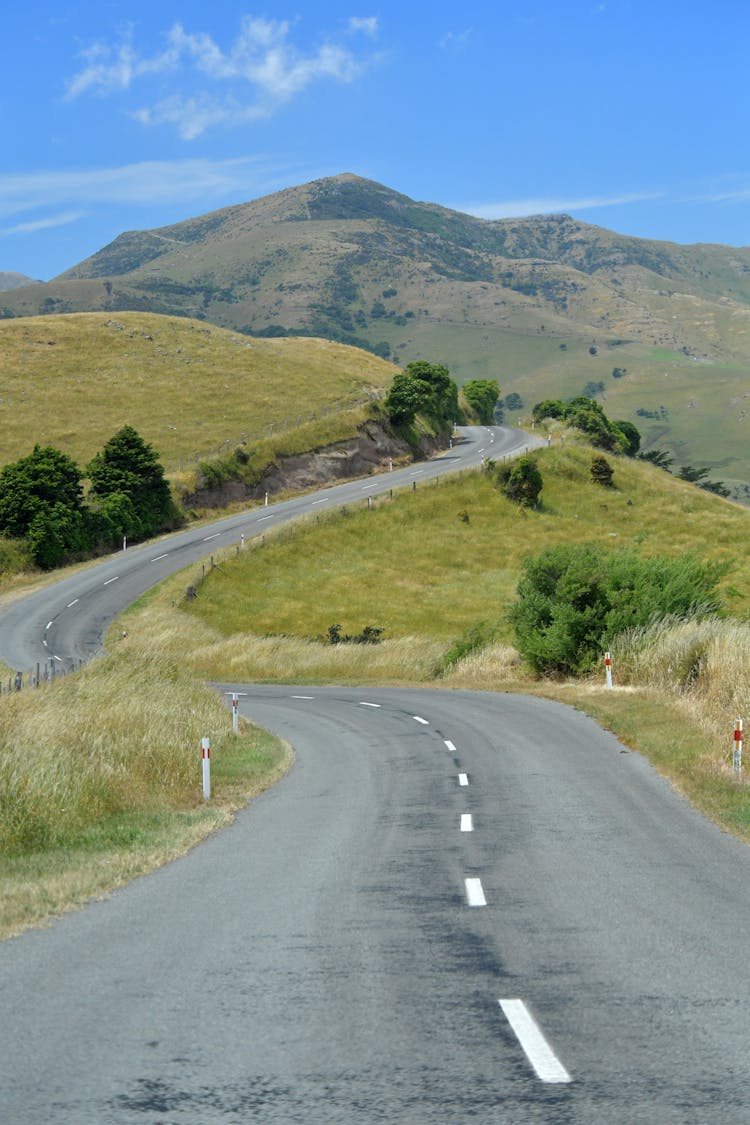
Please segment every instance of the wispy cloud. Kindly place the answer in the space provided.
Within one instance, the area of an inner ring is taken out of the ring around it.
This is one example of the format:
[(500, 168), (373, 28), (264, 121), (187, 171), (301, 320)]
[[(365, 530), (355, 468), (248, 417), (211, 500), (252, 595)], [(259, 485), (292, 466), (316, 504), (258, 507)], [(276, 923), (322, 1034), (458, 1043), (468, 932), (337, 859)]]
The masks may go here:
[[(368, 60), (333, 38), (305, 51), (293, 42), (291, 22), (246, 16), (241, 19), (239, 34), (226, 50), (208, 33), (188, 31), (178, 22), (167, 32), (165, 48), (151, 55), (141, 54), (134, 48), (132, 30), (128, 29), (114, 47), (97, 42), (83, 53), (84, 67), (69, 81), (65, 97), (71, 101), (85, 94), (107, 95), (128, 91), (140, 80), (150, 76), (174, 74), (178, 87), (167, 97), (133, 111), (133, 117), (145, 125), (173, 124), (184, 139), (191, 140), (218, 123), (235, 125), (272, 115), (316, 81), (327, 80), (349, 84), (363, 72)], [(378, 26), (377, 17), (351, 17), (347, 32), (374, 36)], [(194, 89), (196, 77), (204, 88)], [(218, 84), (220, 93), (212, 92)]]
[(440, 39), (439, 44), (440, 48), (444, 50), (463, 50), (468, 46), (473, 34), (473, 28), (469, 27), (460, 32), (449, 31)]
[(545, 197), (477, 204), (469, 204), (459, 209), (478, 217), (490, 219), (521, 217), (532, 215), (579, 211), (611, 206), (618, 206), (646, 201), (652, 201), (665, 198), (664, 193), (659, 192), (633, 193), (610, 196), (606, 195), (578, 197)]
[(82, 218), (85, 213), (81, 211), (68, 211), (59, 214), (16, 224), (10, 227), (0, 228), (0, 237), (32, 233), (55, 228), (73, 223)]
[[(31, 212), (49, 210), (67, 206), (124, 205), (133, 206), (173, 203), (184, 201), (208, 201), (211, 206), (216, 199), (234, 195), (246, 198), (274, 188), (293, 177), (294, 172), (258, 158), (239, 158), (214, 161), (206, 159), (140, 162), (117, 167), (58, 171), (40, 171), (0, 177), (0, 220)], [(43, 216), (24, 224), (29, 230), (34, 223), (55, 224), (50, 216)], [(70, 210), (64, 213), (69, 223), (81, 213)]]

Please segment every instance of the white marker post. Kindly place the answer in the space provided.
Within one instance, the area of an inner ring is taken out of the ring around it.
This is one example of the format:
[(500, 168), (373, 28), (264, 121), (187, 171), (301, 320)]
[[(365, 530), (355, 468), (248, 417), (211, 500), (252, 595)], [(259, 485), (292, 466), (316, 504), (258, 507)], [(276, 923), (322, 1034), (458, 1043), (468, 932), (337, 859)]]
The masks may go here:
[(609, 652), (605, 652), (605, 659), (606, 685), (610, 690), (613, 686), (612, 679), (611, 656)]
[(236, 736), (238, 733), (238, 693), (234, 692), (232, 694), (232, 718), (233, 732)]
[(210, 739), (205, 737), (202, 740), (202, 774), (203, 796), (203, 800), (209, 800), (211, 795), (210, 766)]
[(743, 722), (742, 718), (735, 719), (734, 738), (733, 767), (733, 773), (738, 777), (742, 771), (742, 755), (743, 733)]

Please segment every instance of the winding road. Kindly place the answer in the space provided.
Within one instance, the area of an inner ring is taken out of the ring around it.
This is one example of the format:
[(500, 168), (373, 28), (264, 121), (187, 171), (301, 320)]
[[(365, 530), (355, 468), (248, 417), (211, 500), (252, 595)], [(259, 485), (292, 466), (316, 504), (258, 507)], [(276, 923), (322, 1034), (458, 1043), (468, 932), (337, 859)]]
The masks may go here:
[(750, 851), (697, 814), (639, 757), (581, 713), (548, 701), (496, 693), (404, 689), (222, 684), (217, 690), (238, 693), (241, 712), (294, 745), (294, 769), (221, 832), (184, 857), (103, 900), (0, 946), (0, 1120), (11, 1125), (290, 1125), (471, 1123), (483, 1125), (750, 1125), (750, 989), (742, 945), (750, 927)]
[(361, 502), (366, 495), (374, 496), (393, 488), (418, 487), (444, 474), (479, 465), (485, 459), (500, 459), (542, 444), (539, 438), (512, 427), (465, 427), (451, 450), (432, 460), (338, 485), (264, 507), (258, 507), (121, 552), (12, 603), (0, 611), (0, 660), (23, 673), (52, 661), (65, 668), (100, 652), (104, 632), (113, 619), (146, 590), (172, 574), (229, 545), (260, 536), (286, 522), (334, 507)]

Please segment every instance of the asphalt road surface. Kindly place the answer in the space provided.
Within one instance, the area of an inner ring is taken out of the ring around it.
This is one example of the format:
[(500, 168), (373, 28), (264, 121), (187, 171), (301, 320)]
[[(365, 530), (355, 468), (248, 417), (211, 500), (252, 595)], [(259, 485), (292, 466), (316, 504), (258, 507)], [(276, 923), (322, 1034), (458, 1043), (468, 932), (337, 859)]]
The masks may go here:
[(465, 427), (453, 448), (440, 457), (391, 472), (380, 473), (264, 507), (257, 507), (220, 520), (123, 551), (12, 604), (0, 611), (0, 659), (23, 674), (50, 662), (64, 669), (99, 652), (106, 627), (145, 590), (172, 574), (221, 549), (261, 535), (287, 521), (345, 504), (362, 503), (365, 496), (387, 492), (390, 488), (421, 487), (439, 475), (478, 465), (486, 458), (500, 459), (542, 444), (540, 439), (512, 427)]
[(239, 815), (235, 823), (181, 859), (104, 900), (0, 946), (0, 1120), (12, 1125), (144, 1125), (420, 1123), (734, 1125), (750, 1122), (750, 993), (743, 946), (750, 927), (750, 852), (695, 813), (645, 762), (579, 712), (549, 702), (504, 694), (410, 690), (221, 685), (240, 692), (241, 712), (292, 742), (298, 759), (288, 776)]

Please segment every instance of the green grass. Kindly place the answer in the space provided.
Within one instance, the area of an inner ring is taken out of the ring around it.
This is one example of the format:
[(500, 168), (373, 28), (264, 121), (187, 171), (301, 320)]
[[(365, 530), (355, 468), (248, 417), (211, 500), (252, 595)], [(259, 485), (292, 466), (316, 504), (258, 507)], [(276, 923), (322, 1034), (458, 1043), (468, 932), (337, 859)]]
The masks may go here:
[(270, 538), (210, 573), (188, 611), (224, 636), (278, 634), (309, 639), (325, 633), (329, 624), (340, 623), (348, 633), (369, 624), (384, 628), (386, 637), (424, 636), (448, 644), (477, 622), (496, 621), (498, 638), (511, 639), (505, 613), (513, 597), (522, 559), (540, 548), (583, 538), (611, 546), (633, 545), (647, 554), (677, 555), (688, 550), (733, 564), (723, 588), (735, 613), (750, 609), (750, 565), (745, 548), (750, 516), (741, 506), (726, 503), (643, 463), (612, 457), (616, 488), (604, 490), (589, 479), (592, 450), (570, 444), (541, 450), (537, 455), (544, 482), (541, 509), (527, 513), (506, 501), (484, 474), (473, 473), (403, 492), (346, 514), (314, 518), (303, 529)]

